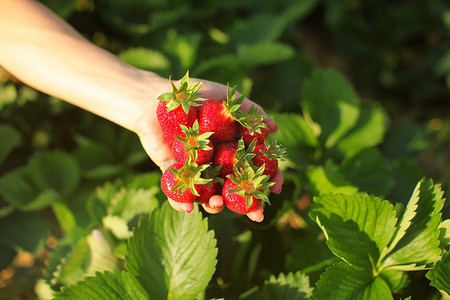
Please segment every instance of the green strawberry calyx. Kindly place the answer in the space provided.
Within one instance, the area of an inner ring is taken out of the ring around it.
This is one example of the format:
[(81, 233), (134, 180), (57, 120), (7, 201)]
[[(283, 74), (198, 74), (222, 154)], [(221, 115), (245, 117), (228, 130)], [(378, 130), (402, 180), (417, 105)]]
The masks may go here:
[(172, 88), (172, 92), (167, 92), (160, 95), (157, 99), (160, 101), (167, 101), (167, 110), (168, 112), (180, 106), (180, 105), (185, 113), (188, 114), (191, 105), (196, 106), (200, 105), (195, 101), (202, 100), (198, 97), (201, 95), (199, 92), (202, 82), (196, 82), (190, 85), (189, 72), (188, 70), (180, 82), (180, 86), (177, 88), (169, 76), (169, 80)]
[(192, 156), (188, 156), (183, 166), (179, 169), (171, 168), (171, 172), (173, 172), (178, 180), (177, 185), (173, 186), (172, 191), (177, 191), (177, 194), (182, 194), (188, 189), (196, 196), (200, 196), (196, 189), (194, 185), (201, 185), (206, 184), (213, 180), (211, 179), (202, 178), (202, 172), (208, 168), (209, 164), (204, 164), (199, 166), (196, 162), (197, 155), (195, 151)]
[(219, 171), (222, 167), (222, 164), (219, 165), (213, 168), (210, 164), (203, 172), (203, 178), (207, 179), (211, 179), (212, 180), (208, 182), (207, 185), (212, 186), (214, 182), (223, 183), (224, 181), (221, 177), (217, 176), (219, 175)]
[(251, 206), (253, 201), (253, 197), (260, 199), (264, 202), (270, 204), (267, 194), (270, 187), (276, 183), (272, 182), (268, 182), (269, 176), (263, 174), (266, 165), (263, 165), (256, 170), (252, 167), (248, 161), (244, 162), (244, 166), (239, 169), (234, 165), (234, 175), (229, 175), (230, 179), (236, 186), (226, 192), (231, 194), (236, 193), (246, 199), (246, 207), (247, 209)]
[(189, 128), (181, 123), (180, 126), (185, 137), (176, 136), (176, 140), (177, 139), (185, 144), (185, 152), (191, 152), (199, 150), (203, 150), (207, 151), (213, 149), (209, 145), (210, 141), (209, 138), (214, 132), (206, 132), (199, 135), (199, 127), (198, 120), (195, 120), (194, 124)]
[(237, 86), (232, 87), (231, 90), (229, 84), (227, 84), (227, 97), (226, 101), (222, 102), (225, 108), (228, 112), (231, 118), (237, 121), (238, 121), (241, 115), (240, 113), (240, 109), (239, 109), (242, 103), (245, 98), (246, 97), (242, 95), (239, 97), (237, 97), (236, 92)]
[(274, 160), (284, 160), (287, 155), (286, 149), (282, 147), (282, 145), (278, 143), (278, 141), (273, 136), (269, 136), (264, 142), (264, 146), (267, 148), (265, 150), (261, 150), (260, 152), (269, 159)]
[(263, 128), (268, 129), (267, 125), (263, 122), (265, 118), (269, 118), (266, 115), (262, 114), (262, 109), (258, 108), (253, 105), (249, 108), (249, 112), (246, 112), (242, 110), (239, 110), (238, 116), (239, 114), (238, 120), (242, 125), (248, 129), (250, 135), (254, 136), (255, 132), (261, 134), (261, 128)]

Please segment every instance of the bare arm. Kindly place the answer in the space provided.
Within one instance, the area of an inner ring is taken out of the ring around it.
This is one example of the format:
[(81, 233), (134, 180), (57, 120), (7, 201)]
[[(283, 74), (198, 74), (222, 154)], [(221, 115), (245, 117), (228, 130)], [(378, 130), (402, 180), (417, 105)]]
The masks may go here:
[[(150, 72), (138, 69), (123, 62), (116, 56), (94, 45), (68, 24), (40, 3), (33, 0), (0, 0), (0, 65), (25, 83), (45, 93), (59, 98), (111, 121), (136, 133), (140, 138), (143, 146), (150, 158), (163, 170), (169, 166), (172, 158), (170, 147), (165, 141), (156, 116), (157, 96), (171, 89), (168, 80)], [(226, 99), (226, 89), (224, 85), (202, 80), (203, 84), (201, 91), (204, 98)], [(213, 214), (224, 208), (221, 196), (214, 196), (210, 202), (205, 205), (205, 209)], [(191, 211), (194, 204), (188, 205), (169, 201), (174, 208), (181, 211)], [(277, 177), (277, 184), (272, 187), (272, 191), (280, 192), (283, 178), (279, 170)], [(248, 216), (253, 220), (261, 221), (263, 217), (262, 210)], [(242, 108), (247, 109), (254, 103), (246, 98)], [(272, 131), (276, 131), (276, 126), (270, 119), (268, 125)]]
[[(156, 88), (155, 82), (157, 75), (137, 69), (126, 64), (115, 56), (91, 43), (64, 21), (38, 2), (27, 0), (1, 0), (0, 5), (0, 64), (25, 83), (46, 93), (60, 98), (89, 111), (106, 118), (132, 131), (136, 131), (136, 122), (142, 113), (145, 102), (153, 93), (158, 93), (160, 88)], [(166, 81), (161, 78), (162, 88), (167, 88)], [(148, 85), (151, 80), (153, 85)]]

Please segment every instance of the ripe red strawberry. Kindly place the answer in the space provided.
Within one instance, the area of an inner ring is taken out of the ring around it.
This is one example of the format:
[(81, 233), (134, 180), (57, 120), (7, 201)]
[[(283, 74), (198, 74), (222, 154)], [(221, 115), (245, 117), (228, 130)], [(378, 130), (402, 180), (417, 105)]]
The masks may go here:
[(199, 127), (197, 119), (190, 129), (184, 125), (180, 125), (183, 133), (182, 136), (177, 136), (175, 140), (172, 145), (172, 151), (174, 158), (176, 162), (181, 163), (185, 161), (189, 155), (192, 155), (195, 150), (197, 153), (197, 158), (196, 163), (200, 165), (210, 162), (212, 158), (214, 150), (212, 142), (210, 142), (208, 138), (214, 133), (210, 132), (206, 132), (200, 135), (199, 134)]
[(181, 83), (178, 89), (169, 78), (170, 83), (172, 87), (172, 92), (168, 92), (163, 94), (158, 97), (159, 101), (156, 112), (158, 120), (166, 140), (171, 143), (175, 141), (176, 136), (182, 136), (182, 131), (180, 124), (188, 127), (192, 126), (197, 117), (197, 111), (196, 106), (199, 104), (195, 102), (200, 94), (198, 92), (202, 83), (200, 81), (189, 86), (189, 75), (188, 73), (182, 78)]
[(238, 124), (236, 113), (245, 97), (242, 96), (236, 99), (235, 88), (230, 91), (228, 87), (227, 94), (227, 101), (222, 101), (214, 99), (209, 99), (203, 102), (201, 106), (199, 106), (197, 116), (199, 123), (200, 133), (209, 132), (215, 132), (210, 138), (214, 143), (219, 143), (234, 140), (236, 136)]
[(267, 175), (263, 175), (264, 169), (264, 165), (255, 171), (246, 160), (243, 167), (239, 169), (235, 168), (233, 175), (229, 175), (225, 181), (222, 191), (222, 195), (226, 206), (233, 211), (240, 214), (246, 214), (255, 210), (263, 201), (270, 204), (268, 198), (265, 193), (274, 183), (268, 182), (269, 178)]
[(212, 179), (212, 181), (209, 181), (207, 184), (203, 185), (202, 189), (199, 196), (195, 198), (195, 201), (201, 204), (208, 202), (211, 197), (215, 195), (220, 194), (220, 187), (224, 180), (218, 176), (221, 166), (216, 167), (214, 168), (210, 166), (203, 172), (203, 178), (208, 179)]
[(286, 154), (285, 149), (280, 146), (274, 138), (271, 138), (264, 141), (264, 144), (257, 144), (252, 152), (256, 155), (251, 159), (256, 167), (260, 167), (265, 164), (264, 174), (270, 176), (268, 177), (273, 178), (277, 171), (278, 167), (278, 161), (283, 160)]
[(198, 197), (203, 187), (203, 185), (208, 183), (212, 179), (205, 179), (201, 177), (201, 172), (209, 166), (207, 164), (198, 166), (193, 160), (192, 158), (188, 158), (184, 165), (177, 163), (174, 164), (164, 172), (161, 178), (161, 188), (167, 197), (177, 202), (188, 203), (194, 201), (196, 197)]
[(252, 152), (254, 148), (255, 144), (253, 142), (246, 150), (244, 142), (241, 138), (239, 141), (234, 141), (223, 143), (216, 145), (212, 161), (212, 166), (214, 167), (222, 165), (218, 176), (224, 179), (228, 174), (232, 174), (234, 166), (240, 166), (238, 165), (247, 159), (251, 159), (254, 155)]
[(262, 144), (267, 138), (270, 132), (267, 126), (264, 121), (267, 117), (263, 115), (261, 109), (257, 109), (252, 105), (250, 108), (248, 113), (243, 111), (239, 111), (239, 120), (242, 126), (239, 126), (238, 133), (238, 137), (242, 137), (246, 145), (249, 145), (253, 139), (257, 138), (257, 144)]

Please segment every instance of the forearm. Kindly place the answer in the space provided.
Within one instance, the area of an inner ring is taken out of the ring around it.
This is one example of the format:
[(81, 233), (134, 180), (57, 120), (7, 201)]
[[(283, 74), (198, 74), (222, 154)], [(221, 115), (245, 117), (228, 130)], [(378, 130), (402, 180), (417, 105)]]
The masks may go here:
[(165, 85), (165, 80), (152, 73), (139, 70), (123, 62), (115, 56), (91, 43), (72, 28), (39, 3), (27, 0), (1, 0), (0, 5), (0, 64), (6, 69), (25, 83), (45, 93), (52, 95), (103, 117), (131, 130), (136, 131), (136, 123), (140, 118), (149, 102), (154, 95), (160, 93), (161, 87)]

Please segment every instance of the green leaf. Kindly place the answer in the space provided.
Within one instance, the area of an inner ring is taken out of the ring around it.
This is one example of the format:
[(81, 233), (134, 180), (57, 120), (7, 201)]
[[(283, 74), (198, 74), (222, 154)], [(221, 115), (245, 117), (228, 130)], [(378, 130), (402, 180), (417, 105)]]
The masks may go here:
[(1, 242), (0, 243), (0, 270), (6, 269), (11, 263), (16, 256), (17, 255), (17, 251), (13, 247), (6, 245)]
[(311, 299), (324, 300), (330, 300), (334, 299), (339, 300), (345, 299), (358, 300), (377, 300), (381, 299), (385, 300), (394, 299), (388, 285), (384, 280), (379, 277), (373, 277), (371, 273), (358, 271), (352, 268), (346, 263), (340, 262), (328, 268), (322, 275), (317, 283), (317, 285), (313, 290)]
[(375, 267), (382, 251), (386, 247), (395, 231), (395, 225), (397, 221), (396, 214), (393, 206), (390, 202), (364, 194), (353, 195), (337, 194), (328, 193), (315, 198), (310, 212), (311, 217), (320, 226), (326, 237), (328, 246), (333, 253), (344, 260), (354, 268), (368, 272), (375, 272)]
[(385, 195), (389, 192), (395, 181), (392, 172), (392, 167), (390, 162), (382, 156), (380, 152), (375, 148), (369, 148), (363, 150), (349, 159), (348, 160), (344, 160), (339, 169), (345, 178), (362, 190), (368, 193), (378, 195)]
[(265, 43), (251, 44), (243, 44), (238, 46), (237, 52), (237, 56), (240, 62), (240, 65), (244, 67), (251, 68), (280, 62), (292, 58), (294, 55), (294, 49), (290, 46), (285, 44), (273, 42), (263, 42)]
[(9, 125), (0, 125), (0, 164), (1, 165), (5, 158), (7, 158), (10, 153), (14, 149), (20, 144), (21, 140), (21, 136), (19, 132), (13, 127)]
[(450, 295), (450, 252), (447, 252), (442, 258), (442, 259), (435, 264), (434, 268), (427, 272), (426, 277), (431, 281), (430, 284), (440, 290)]
[(31, 159), (29, 163), (29, 168), (31, 176), (38, 187), (43, 190), (49, 189), (53, 189), (62, 195), (67, 196), (74, 191), (78, 184), (80, 179), (80, 172), (79, 167), (75, 159), (68, 154), (57, 151), (45, 152), (35, 154)]
[(167, 33), (168, 38), (164, 45), (164, 50), (168, 53), (174, 56), (178, 59), (180, 70), (187, 70), (191, 68), (194, 64), (197, 58), (197, 54), (198, 50), (202, 37), (200, 34), (194, 33), (179, 35), (173, 30), (171, 30)]
[(358, 188), (354, 186), (347, 180), (344, 177), (338, 170), (337, 166), (331, 165), (326, 166), (320, 166), (312, 168), (307, 171), (307, 176), (310, 182), (311, 187), (313, 195), (320, 195), (324, 193), (332, 192), (339, 193), (354, 194), (358, 192)]
[(124, 61), (138, 68), (143, 69), (155, 71), (156, 70), (166, 70), (170, 68), (170, 61), (160, 52), (155, 50), (142, 47), (136, 47), (127, 49), (119, 53), (119, 57)]
[(14, 249), (19, 248), (33, 253), (42, 248), (49, 233), (45, 218), (43, 216), (40, 212), (22, 212), (16, 211), (9, 215), (0, 219), (0, 226), (1, 230), (0, 241), (1, 242), (14, 248)]
[(76, 228), (76, 221), (74, 216), (71, 210), (70, 209), (65, 203), (61, 202), (55, 202), (52, 206), (53, 212), (60, 225), (62, 229), (65, 233), (69, 233)]
[(110, 244), (106, 239), (101, 231), (95, 228), (86, 238), (89, 245), (90, 251), (90, 258), (89, 265), (86, 270), (86, 274), (91, 275), (98, 271), (102, 271), (106, 270), (110, 271), (119, 268), (119, 260), (115, 256), (112, 248)]
[(116, 238), (121, 239), (127, 239), (131, 237), (133, 232), (129, 230), (128, 226), (126, 221), (118, 216), (116, 216), (108, 215), (103, 218), (103, 226), (107, 229), (108, 229), (113, 233)]
[[(65, 239), (58, 242), (62, 243), (53, 251), (52, 250), (50, 258), (48, 261), (48, 266), (46, 270), (47, 280), (51, 286), (58, 289), (60, 285), (65, 285), (72, 284), (82, 279), (82, 278), (86, 273), (85, 268), (88, 263), (87, 262), (89, 258), (89, 247), (85, 236), (77, 240)], [(70, 245), (66, 242), (70, 240)]]
[(386, 129), (387, 118), (383, 110), (378, 106), (373, 105), (369, 106), (362, 106), (359, 118), (353, 129), (339, 141), (336, 147), (345, 157), (351, 157), (357, 153), (364, 149), (373, 147), (382, 142)]
[(244, 43), (249, 44), (265, 43), (276, 40), (281, 35), (285, 25), (285, 20), (276, 15), (261, 13), (259, 14), (254, 14), (249, 18), (241, 18), (236, 20), (232, 29), (229, 33), (232, 43), (239, 45)]
[(146, 299), (150, 299), (148, 295), (136, 279), (128, 273), (116, 271), (112, 272), (105, 271), (104, 273), (97, 272), (94, 277), (85, 277), (84, 280), (72, 285), (65, 287), (59, 292), (55, 294), (55, 299), (106, 299), (117, 300), (140, 299), (144, 300)]
[(393, 268), (407, 270), (418, 270), (430, 268), (440, 257), (441, 252), (439, 239), (440, 231), (438, 228), (441, 222), (441, 216), (440, 212), (443, 206), (443, 192), (439, 185), (434, 185), (431, 180), (422, 179), (417, 185), (406, 208), (398, 225), (394, 238), (385, 252), (385, 258), (382, 268)]
[(355, 126), (359, 117), (359, 100), (352, 86), (337, 72), (330, 70), (316, 70), (304, 84), (302, 92), (302, 107), (306, 119), (313, 123), (312, 127), (319, 126), (321, 135), (320, 139), (326, 148), (330, 148), (337, 144), (339, 140)]
[(267, 299), (274, 300), (278, 299), (282, 300), (283, 299), (298, 300), (309, 299), (311, 294), (311, 290), (308, 276), (305, 275), (299, 272), (294, 273), (288, 273), (287, 275), (280, 273), (278, 277), (271, 275), (269, 279), (270, 280), (266, 280), (262, 289), (256, 296), (251, 298), (258, 299)]
[(53, 190), (49, 189), (40, 192), (31, 179), (28, 168), (24, 167), (8, 173), (0, 179), (0, 194), (17, 209), (23, 211), (29, 211), (38, 210), (52, 204), (53, 203), (60, 200), (60, 195)]
[(197, 207), (191, 214), (177, 212), (166, 202), (160, 210), (155, 210), (149, 218), (142, 218), (139, 225), (134, 231), (134, 235), (129, 241), (126, 261), (129, 272), (137, 278), (153, 299), (193, 299), (206, 288), (215, 270), (217, 250), (213, 232), (208, 230), (207, 220), (203, 218)]
[(450, 245), (450, 219), (446, 219), (441, 223), (439, 227), (440, 233), (439, 239), (440, 241), (440, 248), (443, 249), (447, 249)]
[(409, 286), (410, 280), (408, 276), (408, 273), (400, 270), (384, 270), (380, 275), (381, 278), (386, 281), (392, 293), (401, 293), (405, 287)]
[(305, 146), (312, 147), (318, 147), (318, 141), (311, 128), (309, 125), (300, 114), (290, 113), (279, 113), (277, 114), (271, 114), (271, 117), (277, 125), (278, 125), (279, 129), (276, 133), (276, 137), (285, 147), (292, 148)]

